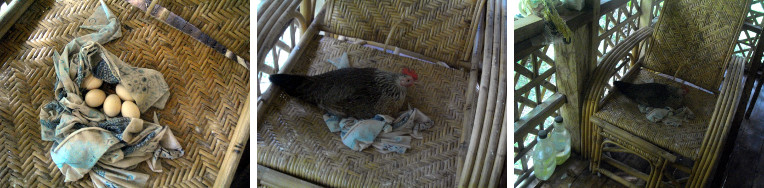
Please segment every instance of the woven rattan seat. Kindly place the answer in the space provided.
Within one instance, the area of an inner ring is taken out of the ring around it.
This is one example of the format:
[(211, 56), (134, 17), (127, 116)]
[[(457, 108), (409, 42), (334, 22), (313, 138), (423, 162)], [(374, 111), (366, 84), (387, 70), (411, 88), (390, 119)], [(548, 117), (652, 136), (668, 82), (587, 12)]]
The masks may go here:
[[(714, 95), (693, 87), (688, 87), (689, 91), (684, 100), (684, 104), (695, 114), (696, 118), (677, 127), (649, 121), (644, 114), (639, 111), (637, 104), (621, 94), (616, 92), (610, 100), (605, 100), (602, 109), (593, 115), (593, 118), (598, 118), (606, 121), (641, 138), (649, 141), (664, 149), (677, 153), (692, 159), (696, 159), (713, 110), (715, 99)], [(657, 83), (663, 83), (679, 87), (679, 83), (663, 76), (647, 70), (642, 69), (633, 80), (626, 80), (627, 82), (642, 83), (652, 80)]]
[(412, 148), (404, 154), (382, 154), (370, 148), (359, 153), (342, 144), (338, 133), (330, 133), (322, 117), (324, 112), (316, 107), (284, 94), (278, 95), (265, 113), (263, 123), (258, 126), (258, 163), (277, 169), (294, 173), (298, 177), (331, 186), (344, 187), (398, 185), (405, 187), (420, 185), (431, 185), (435, 187), (442, 187), (453, 183), (456, 167), (452, 165), (456, 161), (458, 152), (457, 147), (463, 115), (462, 109), (467, 85), (468, 73), (406, 57), (401, 56), (319, 35), (307, 46), (306, 53), (298, 60), (299, 64), (291, 73), (298, 74), (314, 75), (337, 69), (326, 61), (340, 56), (343, 52), (347, 51), (352, 67), (372, 67), (390, 71), (399, 71), (406, 66), (418, 72), (420, 84), (410, 88), (406, 99), (412, 108), (419, 109), (435, 121), (435, 126), (423, 132), (424, 140), (412, 140)]
[[(150, 121), (155, 111), (159, 116), (159, 123), (169, 127), (186, 152), (182, 158), (161, 161), (164, 171), (160, 173), (153, 172), (143, 163), (135, 171), (150, 174), (148, 187), (211, 187), (223, 170), (222, 164), (239, 118), (239, 112), (245, 105), (245, 100), (249, 91), (249, 70), (202, 43), (174, 28), (151, 17), (146, 16), (144, 12), (123, 0), (104, 0), (122, 24), (122, 37), (103, 45), (107, 49), (132, 66), (154, 69), (162, 73), (170, 89), (170, 97), (164, 109), (153, 108), (143, 113), (141, 118)], [(54, 69), (51, 58), (54, 51), (61, 51), (70, 40), (93, 31), (79, 28), (100, 4), (97, 0), (85, 1), (35, 1), (0, 41), (0, 104), (0, 182), (0, 187), (93, 187), (88, 175), (79, 181), (64, 183), (64, 177), (51, 159), (49, 152), (53, 142), (42, 141), (40, 135), (40, 106), (54, 99), (53, 95)], [(112, 88), (107, 88), (106, 92), (114, 92)]]
[[(418, 84), (407, 89), (406, 106), (418, 109), (434, 121), (434, 126), (421, 132), (423, 139), (412, 139), (410, 148), (403, 154), (395, 153), (382, 154), (371, 147), (359, 152), (352, 150), (341, 142), (340, 133), (331, 133), (323, 119), (325, 111), (282, 92), (280, 87), (272, 86), (264, 92), (258, 102), (257, 153), (258, 171), (262, 169), (281, 173), (277, 178), (261, 178), (261, 182), (289, 186), (293, 183), (278, 178), (289, 177), (296, 182), (331, 187), (455, 187), (459, 154), (466, 149), (462, 144), (464, 123), (472, 122), (470, 109), (465, 109), (474, 93), (477, 71), (470, 72), (469, 67), (477, 68), (477, 63), (470, 64), (473, 46), (470, 42), (475, 36), (478, 3), (468, 1), (427, 0), (406, 2), (396, 1), (368, 1), (332, 0), (326, 2), (289, 55), (282, 68), (258, 62), (259, 75), (271, 75), (281, 73), (303, 75), (315, 75), (338, 69), (326, 60), (340, 58), (343, 53), (347, 53), (351, 67), (371, 67), (392, 72), (400, 72), (404, 68), (413, 69), (418, 75)], [(258, 28), (258, 45), (262, 53), (274, 48), (281, 27), (269, 28), (270, 25), (283, 25), (295, 17), (289, 13), (296, 9), (297, 1), (265, 1), (261, 9), (264, 13), (257, 21), (263, 25)], [(500, 62), (496, 61), (491, 64), (498, 68)], [(264, 59), (265, 55), (259, 53), (257, 58)], [(387, 46), (387, 51), (383, 51), (379, 46)], [(491, 71), (498, 77), (497, 68)], [(265, 176), (274, 173), (259, 173)], [(399, 114), (387, 114), (395, 117)]]

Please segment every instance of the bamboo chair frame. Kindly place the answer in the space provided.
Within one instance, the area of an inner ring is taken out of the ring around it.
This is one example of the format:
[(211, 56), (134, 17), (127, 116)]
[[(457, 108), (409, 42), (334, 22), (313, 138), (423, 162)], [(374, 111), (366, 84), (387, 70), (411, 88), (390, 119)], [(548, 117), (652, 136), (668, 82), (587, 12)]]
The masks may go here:
[[(481, 36), (475, 41), (469, 39), (458, 56), (458, 60), (450, 59), (445, 61), (449, 66), (462, 69), (468, 76), (467, 82), (466, 101), (463, 109), (464, 117), (459, 127), (463, 125), (462, 134), (458, 143), (462, 144), (459, 150), (461, 150), (455, 180), (469, 176), (458, 176), (462, 166), (461, 156), (466, 150), (466, 141), (470, 139), (470, 147), (472, 155), (476, 152), (486, 154), (485, 162), (462, 169), (467, 173), (472, 172), (472, 179), (467, 179), (458, 183), (469, 183), (473, 185), (495, 185), (498, 181), (502, 169), (496, 167), (501, 165), (506, 154), (503, 147), (506, 136), (506, 121), (503, 110), (505, 100), (497, 100), (497, 97), (505, 98), (506, 76), (504, 70), (506, 66), (506, 54), (499, 49), (506, 48), (506, 26), (500, 16), (506, 17), (506, 12), (494, 7), (501, 7), (503, 1), (490, 1), (488, 10), (492, 20), (485, 30), (493, 31), (484, 35), (482, 27), (484, 11), (485, 0), (480, 0), (471, 6), (478, 5), (470, 16), (474, 20), (470, 23), (469, 36)], [(326, 23), (328, 14), (332, 11), (331, 1), (327, 3), (307, 28), (297, 44), (291, 51), (282, 69), (276, 70), (259, 69), (263, 66), (262, 57), (258, 57), (258, 70), (271, 74), (278, 73), (288, 73), (295, 69), (297, 62), (306, 52), (310, 43), (315, 42), (313, 38), (323, 31), (327, 36), (339, 36), (339, 41), (349, 40), (356, 44), (368, 44), (381, 47), (386, 50), (392, 48), (394, 55), (402, 54), (434, 62), (440, 59), (421, 54), (411, 49), (387, 45), (396, 30), (397, 23), (391, 28), (392, 32), (386, 34), (387, 38), (384, 42), (366, 39), (362, 36), (358, 39), (338, 35), (333, 31), (338, 28), (327, 28)], [(274, 27), (266, 27), (271, 23), (290, 23), (293, 18), (301, 22), (306, 19), (299, 15), (295, 9), (297, 1), (285, 1), (281, 4), (290, 4), (287, 8), (277, 2), (266, 2), (258, 12), (259, 18), (266, 20), (258, 22), (258, 32), (258, 38), (259, 56), (272, 48), (284, 30), (278, 30), (279, 24)], [(263, 93), (258, 101), (258, 116), (265, 117), (267, 110), (282, 92), (279, 87), (272, 87)], [(268, 183), (275, 183), (277, 179), (291, 182), (297, 185), (306, 185), (310, 187), (315, 185), (299, 178), (292, 178), (288, 177), (296, 167), (290, 166), (288, 172), (272, 174), (261, 178), (261, 182)], [(493, 129), (492, 136), (466, 138), (468, 127), (483, 127), (487, 136), (487, 131)], [(478, 84), (479, 68), (480, 59), (484, 60), (482, 78), (480, 82), (481, 88), (479, 92), (475, 92), (473, 88)], [(265, 172), (279, 172), (276, 168), (259, 164), (257, 170)], [(476, 101), (478, 105), (477, 109), (483, 108), (482, 113), (471, 111), (474, 107)], [(265, 118), (258, 118), (258, 125), (262, 125)], [(479, 152), (477, 142), (483, 147)], [(333, 184), (334, 180), (325, 180), (331, 182), (322, 184)], [(303, 172), (298, 172), (297, 176), (304, 176)], [(487, 111), (485, 106), (492, 106)], [(474, 121), (474, 126), (468, 126)], [(483, 48), (484, 42), (488, 47)], [(474, 98), (481, 98), (477, 102)], [(260, 36), (268, 36), (261, 39)], [(489, 47), (489, 43), (495, 47)], [(498, 152), (498, 156), (492, 154)]]
[[(629, 182), (610, 171), (599, 167), (603, 161), (631, 175), (647, 181), (647, 187), (661, 187), (668, 186), (667, 182), (662, 181), (662, 177), (667, 177), (674, 184), (686, 182), (686, 187), (704, 187), (711, 171), (716, 164), (727, 134), (730, 128), (732, 119), (741, 96), (742, 90), (743, 69), (745, 65), (744, 58), (735, 56), (728, 58), (726, 70), (727, 74), (721, 84), (721, 88), (716, 95), (715, 107), (705, 132), (697, 158), (690, 168), (677, 163), (678, 155), (612, 124), (606, 120), (593, 116), (598, 111), (603, 108), (604, 103), (614, 96), (613, 92), (603, 97), (606, 82), (612, 77), (620, 60), (638, 45), (652, 36), (654, 27), (644, 27), (628, 37), (610, 52), (604, 56), (590, 78), (590, 85), (586, 92), (582, 121), (583, 147), (588, 149), (591, 153), (586, 154), (592, 159), (590, 166), (593, 172), (601, 173), (629, 187), (636, 187), (636, 185)], [(605, 151), (631, 153), (648, 161), (651, 166), (650, 174), (648, 175), (603, 155)], [(682, 179), (678, 180), (664, 174), (664, 170), (668, 165), (690, 174), (689, 179)], [(640, 59), (637, 63), (630, 68), (622, 80), (627, 80), (635, 76), (643, 66), (644, 59)], [(615, 145), (620, 148), (610, 148), (605, 146), (609, 144)]]

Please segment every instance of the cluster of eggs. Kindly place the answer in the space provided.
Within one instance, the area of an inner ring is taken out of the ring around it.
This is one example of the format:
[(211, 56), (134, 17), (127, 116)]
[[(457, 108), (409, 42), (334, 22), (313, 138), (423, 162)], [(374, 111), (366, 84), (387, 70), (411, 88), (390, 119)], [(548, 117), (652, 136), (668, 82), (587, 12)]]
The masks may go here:
[(138, 106), (133, 102), (134, 100), (130, 95), (126, 88), (122, 85), (118, 84), (115, 89), (116, 94), (110, 94), (107, 96), (103, 90), (99, 89), (103, 82), (102, 80), (92, 76), (85, 77), (82, 83), (82, 87), (87, 89), (88, 91), (85, 96), (85, 102), (87, 106), (94, 108), (101, 106), (103, 106), (103, 112), (110, 117), (114, 117), (120, 114), (124, 117), (140, 118), (140, 112)]

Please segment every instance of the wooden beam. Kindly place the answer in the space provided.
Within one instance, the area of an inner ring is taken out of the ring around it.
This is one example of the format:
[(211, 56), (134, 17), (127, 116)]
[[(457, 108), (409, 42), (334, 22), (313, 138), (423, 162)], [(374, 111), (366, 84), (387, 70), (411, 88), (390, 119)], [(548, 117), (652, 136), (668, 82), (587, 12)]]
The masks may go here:
[(515, 38), (514, 43), (518, 43), (519, 42), (533, 37), (540, 34), (542, 32), (544, 25), (544, 21), (540, 17), (533, 15), (529, 15), (528, 17), (522, 18), (514, 21), (514, 34)]
[[(532, 41), (541, 39), (543, 36), (540, 30), (536, 33), (519, 40), (518, 39), (517, 22), (516, 20), (515, 39), (515, 62), (530, 54), (537, 49), (543, 46), (539, 44), (534, 44)], [(575, 30), (591, 22), (593, 13), (588, 8), (581, 11), (569, 11), (566, 9), (562, 8), (557, 10), (563, 19), (571, 30)], [(521, 34), (526, 36), (527, 34)]]
[(534, 126), (544, 122), (543, 121), (557, 109), (561, 107), (565, 103), (566, 97), (565, 95), (560, 93), (556, 93), (549, 98), (540, 105), (535, 108), (530, 112), (524, 116), (514, 123), (514, 135), (523, 135), (530, 131)]

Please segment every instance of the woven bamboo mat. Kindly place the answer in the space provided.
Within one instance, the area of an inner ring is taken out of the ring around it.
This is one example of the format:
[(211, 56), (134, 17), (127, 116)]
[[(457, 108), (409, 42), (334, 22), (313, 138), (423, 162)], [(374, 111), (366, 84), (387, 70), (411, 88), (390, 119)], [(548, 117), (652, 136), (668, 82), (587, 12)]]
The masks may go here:
[(684, 0), (666, 1), (663, 10), (666, 16), (660, 16), (653, 35), (654, 40), (650, 43), (644, 65), (652, 70), (673, 75), (681, 67), (677, 77), (688, 81), (708, 90), (718, 90), (726, 66), (734, 47), (741, 26), (744, 20), (750, 0), (706, 1)]
[(159, 5), (171, 11), (198, 28), (204, 33), (209, 35), (214, 39), (221, 43), (229, 50), (245, 59), (249, 59), (249, 48), (250, 40), (249, 33), (250, 19), (249, 8), (250, 0), (163, 0), (156, 3)]
[(335, 187), (378, 187), (383, 186), (406, 187), (454, 187), (454, 182), (458, 153), (457, 149), (463, 115), (462, 109), (466, 92), (468, 73), (408, 58), (397, 56), (377, 50), (344, 42), (328, 37), (317, 36), (306, 48), (305, 52), (291, 73), (314, 75), (337, 69), (325, 60), (339, 57), (343, 52), (347, 52), (352, 67), (373, 67), (389, 71), (399, 71), (405, 67), (415, 70), (419, 76), (421, 83), (409, 89), (406, 99), (413, 108), (418, 108), (435, 121), (435, 126), (423, 132), (424, 140), (412, 140), (412, 147), (404, 154), (380, 154), (371, 147), (361, 152), (352, 151), (340, 141), (339, 134), (330, 133), (322, 118), (323, 112), (316, 107), (284, 94), (277, 96), (266, 111), (263, 123), (258, 126), (258, 164), (319, 184)]
[[(137, 171), (150, 174), (149, 185), (153, 187), (179, 186), (188, 187), (210, 187), (215, 180), (238, 119), (238, 111), (242, 108), (249, 89), (249, 75), (247, 69), (181, 32), (155, 20), (123, 0), (104, 0), (110, 9), (116, 14), (122, 25), (123, 37), (104, 45), (107, 49), (132, 66), (154, 69), (163, 73), (170, 88), (171, 96), (164, 110), (151, 109), (143, 114), (142, 119), (151, 120), (155, 110), (159, 115), (160, 124), (169, 126), (186, 152), (185, 156), (174, 160), (163, 160), (164, 173), (152, 173), (145, 164), (139, 165)], [(35, 1), (19, 20), (0, 41), (0, 63), (0, 161), (0, 187), (93, 187), (88, 176), (76, 182), (64, 183), (63, 176), (52, 161), (49, 153), (52, 143), (40, 141), (39, 109), (41, 105), (53, 100), (54, 71), (51, 58), (54, 51), (59, 51), (73, 38), (92, 32), (78, 27), (98, 7), (98, 1)]]
[(382, 43), (389, 39), (389, 45), (395, 46), (446, 62), (453, 63), (463, 60), (465, 52), (473, 48), (466, 48), (470, 42), (470, 25), (475, 9), (474, 1), (456, 0), (384, 1), (333, 0), (335, 1), (327, 1), (327, 15), (324, 20), (326, 27), (321, 29), (337, 34)]
[[(633, 134), (658, 145), (663, 148), (680, 154), (693, 160), (697, 158), (700, 147), (708, 126), (710, 118), (713, 112), (716, 101), (716, 97), (712, 94), (693, 87), (688, 87), (689, 93), (685, 96), (684, 103), (696, 116), (693, 120), (678, 127), (669, 126), (662, 123), (653, 123), (647, 120), (646, 116), (639, 111), (637, 104), (621, 94), (616, 92), (610, 100), (606, 101), (602, 109), (593, 115)], [(667, 78), (643, 69), (639, 71), (634, 80), (626, 82), (645, 83), (651, 79), (658, 83), (668, 84), (676, 87), (680, 87), (679, 83), (671, 80)]]

